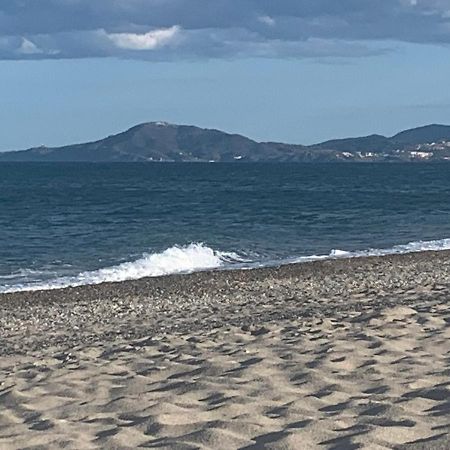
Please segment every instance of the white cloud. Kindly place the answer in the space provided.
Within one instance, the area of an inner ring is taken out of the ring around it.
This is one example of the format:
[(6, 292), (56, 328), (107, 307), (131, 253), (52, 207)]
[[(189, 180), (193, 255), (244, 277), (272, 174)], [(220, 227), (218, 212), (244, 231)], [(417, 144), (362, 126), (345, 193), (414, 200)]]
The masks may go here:
[(450, 45), (450, 0), (208, 0), (12, 0), (0, 1), (0, 59), (31, 59), (54, 58), (116, 57), (158, 59), (253, 57), (323, 57), (329, 56), (359, 57), (378, 53), (393, 42), (399, 42)]
[(108, 34), (109, 39), (120, 49), (141, 51), (144, 50), (154, 50), (176, 42), (181, 30), (179, 26), (173, 26), (169, 28), (153, 30), (143, 34), (129, 33), (114, 33)]
[(42, 49), (38, 48), (33, 42), (25, 38), (22, 38), (22, 42), (18, 50), (17, 49), (18, 53), (25, 55), (34, 55), (41, 54), (43, 53)]
[(272, 17), (265, 15), (267, 16), (262, 16), (258, 17), (258, 19), (260, 22), (265, 24), (269, 26), (274, 26), (276, 23), (275, 19), (272, 18)]

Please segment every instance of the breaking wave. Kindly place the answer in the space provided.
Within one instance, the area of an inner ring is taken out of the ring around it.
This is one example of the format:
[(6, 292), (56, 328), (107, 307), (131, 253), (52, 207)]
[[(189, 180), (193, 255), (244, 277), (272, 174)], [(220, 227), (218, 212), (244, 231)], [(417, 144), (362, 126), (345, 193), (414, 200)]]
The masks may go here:
[(84, 285), (99, 284), (105, 282), (115, 282), (180, 273), (189, 273), (197, 271), (219, 268), (226, 264), (239, 263), (245, 262), (245, 259), (232, 252), (223, 252), (214, 250), (200, 243), (193, 243), (185, 247), (174, 246), (160, 253), (146, 254), (134, 261), (126, 262), (114, 266), (92, 271), (82, 272), (75, 276), (60, 277), (43, 282), (24, 282), (10, 286), (0, 286), (0, 293), (20, 291), (55, 289), (72, 286), (72, 287)]
[(383, 249), (372, 248), (359, 251), (332, 250), (329, 254), (304, 256), (282, 259), (267, 259), (263, 261), (256, 259), (256, 254), (251, 259), (234, 252), (224, 252), (213, 249), (201, 243), (195, 243), (185, 246), (173, 246), (160, 253), (146, 254), (136, 260), (97, 270), (82, 272), (75, 276), (55, 277), (44, 281), (37, 279), (40, 272), (23, 268), (19, 273), (0, 277), (0, 283), (7, 281), (6, 285), (0, 286), (0, 293), (23, 291), (46, 290), (95, 284), (106, 282), (115, 282), (180, 273), (190, 273), (203, 270), (241, 268), (247, 269), (252, 268), (330, 259), (352, 258), (368, 256), (379, 256), (427, 251), (437, 251), (450, 249), (450, 238), (441, 240), (423, 241), (412, 242)]

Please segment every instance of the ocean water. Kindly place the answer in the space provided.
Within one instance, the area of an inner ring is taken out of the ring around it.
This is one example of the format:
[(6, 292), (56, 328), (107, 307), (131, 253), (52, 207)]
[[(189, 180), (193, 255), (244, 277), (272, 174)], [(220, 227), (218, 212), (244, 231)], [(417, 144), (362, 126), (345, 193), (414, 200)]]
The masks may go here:
[(0, 163), (0, 292), (60, 287), (139, 278), (208, 269), (247, 268), (325, 258), (352, 257), (369, 254), (384, 254), (450, 248), (450, 165), (418, 164), (183, 164), (144, 164)]

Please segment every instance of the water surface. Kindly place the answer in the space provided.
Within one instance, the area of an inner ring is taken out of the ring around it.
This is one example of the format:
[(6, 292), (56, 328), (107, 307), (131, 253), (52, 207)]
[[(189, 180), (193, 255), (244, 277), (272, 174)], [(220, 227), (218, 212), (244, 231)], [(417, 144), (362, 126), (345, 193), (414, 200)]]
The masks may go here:
[[(346, 256), (348, 252), (382, 249), (399, 252), (429, 248), (447, 248), (450, 244), (450, 196), (450, 164), (202, 164), (174, 163), (150, 164), (128, 163), (101, 164), (77, 163), (0, 163), (0, 291), (89, 283), (219, 267), (263, 265), (296, 260), (314, 255)], [(413, 242), (407, 247), (392, 247)], [(420, 241), (439, 241), (426, 244)]]

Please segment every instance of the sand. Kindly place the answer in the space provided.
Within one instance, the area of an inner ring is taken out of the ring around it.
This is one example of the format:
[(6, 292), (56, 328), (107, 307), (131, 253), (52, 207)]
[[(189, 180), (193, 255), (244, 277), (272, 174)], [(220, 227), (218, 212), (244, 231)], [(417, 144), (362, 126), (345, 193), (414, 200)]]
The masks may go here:
[(209, 272), (59, 290), (0, 295), (0, 449), (122, 449), (147, 448), (194, 449), (450, 449), (450, 251), (320, 262), (248, 271)]

